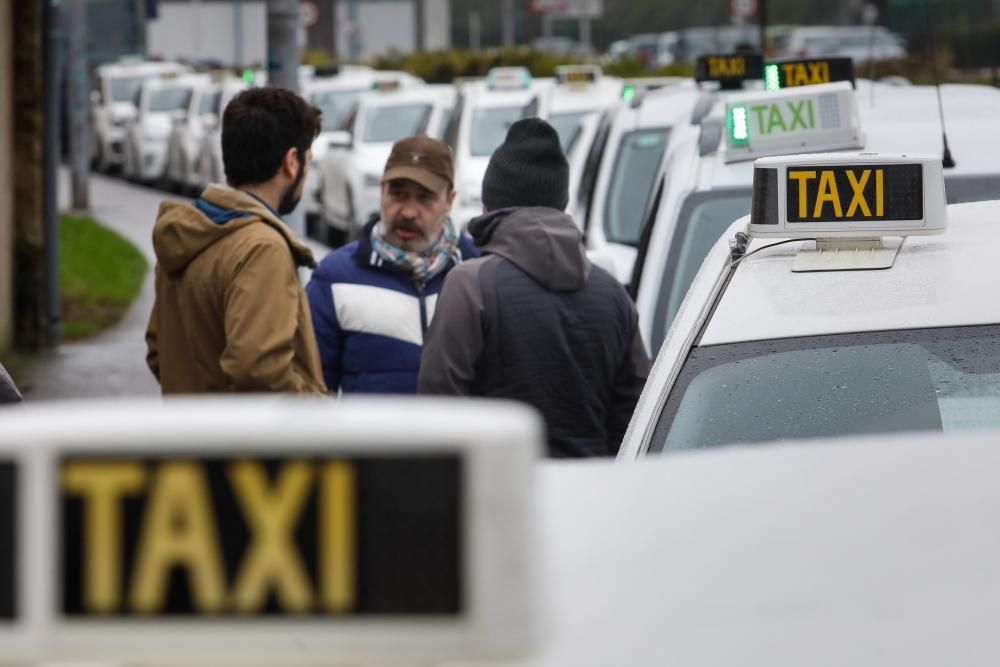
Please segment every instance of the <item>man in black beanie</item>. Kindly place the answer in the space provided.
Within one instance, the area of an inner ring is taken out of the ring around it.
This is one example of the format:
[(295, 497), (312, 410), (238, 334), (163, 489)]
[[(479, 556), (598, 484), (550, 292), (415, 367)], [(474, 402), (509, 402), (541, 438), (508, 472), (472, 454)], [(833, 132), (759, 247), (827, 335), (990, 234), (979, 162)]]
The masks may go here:
[(550, 457), (609, 456), (617, 453), (650, 367), (638, 329), (636, 309), (621, 285), (608, 273), (588, 261), (578, 227), (563, 211), (567, 203), (569, 168), (556, 131), (542, 119), (525, 119), (511, 125), (504, 143), (494, 152), (484, 178), (481, 194), (486, 214), (471, 221), (468, 228), (484, 256), (458, 265), (446, 278), (423, 349), (417, 393), (473, 396), (521, 400), (540, 410), (546, 421)]

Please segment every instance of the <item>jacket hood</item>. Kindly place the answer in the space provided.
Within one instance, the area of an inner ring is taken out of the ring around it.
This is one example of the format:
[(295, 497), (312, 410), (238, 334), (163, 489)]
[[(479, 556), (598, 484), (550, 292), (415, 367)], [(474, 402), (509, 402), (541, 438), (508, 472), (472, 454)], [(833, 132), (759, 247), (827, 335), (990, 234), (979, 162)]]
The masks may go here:
[(468, 229), (484, 255), (495, 254), (512, 262), (549, 290), (559, 292), (572, 292), (583, 288), (589, 276), (591, 265), (586, 255), (580, 230), (568, 215), (556, 209), (541, 207), (501, 209), (476, 218), (469, 223)]
[(200, 199), (193, 203), (174, 201), (165, 201), (161, 203), (153, 233), (153, 245), (158, 261), (165, 271), (172, 273), (183, 270), (191, 261), (207, 248), (222, 238), (249, 225), (263, 223), (268, 225), (280, 233), (285, 240), (297, 264), (312, 267), (316, 265), (311, 251), (267, 205), (251, 195), (227, 186), (212, 184), (207, 187)]

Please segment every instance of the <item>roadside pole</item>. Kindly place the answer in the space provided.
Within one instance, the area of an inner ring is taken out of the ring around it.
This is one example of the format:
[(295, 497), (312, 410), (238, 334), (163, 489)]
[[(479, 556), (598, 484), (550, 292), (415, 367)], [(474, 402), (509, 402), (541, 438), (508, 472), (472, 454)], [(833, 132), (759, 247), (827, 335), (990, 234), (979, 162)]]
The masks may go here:
[(41, 338), (44, 344), (53, 347), (57, 346), (61, 339), (58, 196), (58, 169), (60, 154), (60, 134), (61, 102), (60, 87), (62, 67), (60, 54), (62, 37), (60, 28), (61, 22), (60, 0), (47, 0), (44, 5), (43, 24), (43, 100), (44, 126), (42, 160), (42, 218), (45, 266), (44, 319)]
[[(298, 0), (268, 0), (267, 6), (268, 84), (300, 93), (299, 76), (299, 53), (298, 34), (300, 18)], [(284, 217), (286, 223), (300, 238), (305, 236), (305, 219), (300, 209)]]
[(72, 207), (76, 210), (89, 210), (89, 204), (91, 143), (90, 126), (89, 75), (87, 41), (87, 12), (85, 0), (69, 0), (66, 5), (67, 46), (66, 75), (68, 135), (72, 190)]

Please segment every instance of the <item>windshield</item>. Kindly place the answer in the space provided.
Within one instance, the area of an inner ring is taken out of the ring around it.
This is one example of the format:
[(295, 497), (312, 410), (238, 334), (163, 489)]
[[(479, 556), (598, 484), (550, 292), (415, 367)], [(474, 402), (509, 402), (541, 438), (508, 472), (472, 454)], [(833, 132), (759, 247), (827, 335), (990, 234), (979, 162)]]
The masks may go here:
[(1000, 325), (830, 335), (712, 346), (692, 350), (662, 413), (649, 450), (658, 452), (780, 440), (926, 430), (957, 431), (1000, 427)]
[(654, 352), (658, 350), (673, 319), (697, 272), (711, 248), (735, 220), (749, 214), (751, 203), (751, 190), (742, 190), (698, 192), (690, 195), (684, 201), (674, 232), (658, 296), (651, 347)]
[(614, 168), (606, 202), (604, 226), (607, 240), (637, 246), (640, 235), (643, 215), (655, 181), (661, 159), (667, 143), (669, 128), (651, 128), (631, 132), (623, 135)]
[(475, 109), (473, 113), (470, 136), (470, 155), (475, 156), (489, 156), (505, 139), (508, 129), (513, 123), (525, 116), (525, 106), (499, 108)]
[(330, 132), (340, 129), (346, 115), (350, 112), (362, 91), (358, 90), (339, 90), (315, 92), (310, 95), (310, 100), (312, 104), (320, 109), (322, 113), (322, 131)]
[(363, 138), (364, 142), (374, 143), (385, 142), (394, 142), (402, 138), (424, 132), (431, 112), (432, 106), (425, 104), (414, 104), (410, 105), (388, 106), (371, 108), (367, 111)]
[(112, 102), (130, 102), (134, 100), (138, 92), (141, 85), (145, 78), (140, 76), (132, 77), (117, 77), (110, 79), (110, 93)]
[(150, 95), (149, 106), (148, 110), (151, 112), (166, 112), (184, 109), (186, 108), (191, 94), (191, 89), (182, 87), (174, 87), (172, 88), (162, 88), (152, 91)]
[(217, 91), (207, 91), (203, 93), (199, 101), (199, 107), (198, 111), (199, 115), (216, 114), (218, 113), (219, 102), (221, 97), (221, 91), (215, 90)]
[(565, 154), (570, 155), (582, 130), (582, 123), (588, 112), (578, 112), (572, 113), (552, 114), (547, 120), (556, 130), (559, 136), (561, 145)]

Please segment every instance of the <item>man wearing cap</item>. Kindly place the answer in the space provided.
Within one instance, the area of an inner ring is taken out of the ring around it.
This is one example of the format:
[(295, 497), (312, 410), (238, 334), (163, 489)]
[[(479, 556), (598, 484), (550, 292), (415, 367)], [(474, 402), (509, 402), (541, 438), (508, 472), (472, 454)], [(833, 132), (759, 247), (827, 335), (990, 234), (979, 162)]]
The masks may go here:
[(462, 264), (448, 275), (424, 349), (417, 391), (422, 394), (442, 394), (512, 399), (529, 403), (540, 411), (546, 423), (550, 457), (608, 456), (616, 454), (649, 371), (649, 361), (638, 330), (636, 309), (624, 289), (612, 275), (588, 261), (578, 227), (563, 211), (568, 201), (568, 165), (555, 130), (542, 119), (525, 119), (511, 125), (504, 143), (493, 153), (482, 184), (482, 198), (486, 213), (470, 222), (469, 229), (484, 256)]
[(307, 288), (325, 381), (332, 392), (415, 393), (423, 338), (433, 316), (438, 295), (446, 274), (465, 259), (478, 256), (478, 251), (469, 236), (458, 233), (449, 216), (455, 195), (453, 165), (450, 148), (441, 142), (422, 135), (402, 139), (394, 145), (383, 174), (381, 188), (381, 215), (368, 222), (357, 240), (329, 254), (315, 270)]

